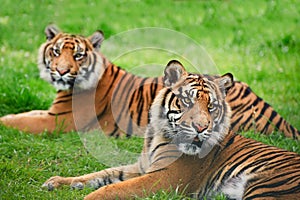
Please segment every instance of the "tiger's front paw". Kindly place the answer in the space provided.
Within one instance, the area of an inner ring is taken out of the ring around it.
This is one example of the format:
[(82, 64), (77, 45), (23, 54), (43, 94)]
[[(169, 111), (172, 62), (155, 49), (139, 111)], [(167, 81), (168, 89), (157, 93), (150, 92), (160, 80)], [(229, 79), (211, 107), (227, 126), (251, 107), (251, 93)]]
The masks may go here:
[(59, 187), (60, 186), (65, 184), (65, 180), (64, 179), (66, 178), (58, 176), (53, 176), (55, 177), (52, 177), (45, 182), (42, 186), (44, 188), (48, 189), (50, 191), (54, 190), (54, 189)]
[(63, 180), (62, 182), (63, 177), (57, 176), (53, 176), (55, 177), (52, 177), (45, 182), (42, 186), (44, 188), (48, 189), (50, 191), (54, 190), (54, 189), (59, 187), (60, 185), (61, 187)]
[(80, 182), (74, 182), (70, 185), (72, 189), (75, 189), (82, 190), (84, 187), (85, 186), (84, 183)]
[(58, 176), (54, 176), (47, 180), (42, 186), (44, 188), (48, 189), (50, 191), (54, 190), (54, 189), (59, 187), (63, 185), (68, 185), (73, 189), (83, 189), (84, 187), (84, 183), (80, 182), (81, 181), (76, 181), (76, 178), (68, 177), (69, 178)]

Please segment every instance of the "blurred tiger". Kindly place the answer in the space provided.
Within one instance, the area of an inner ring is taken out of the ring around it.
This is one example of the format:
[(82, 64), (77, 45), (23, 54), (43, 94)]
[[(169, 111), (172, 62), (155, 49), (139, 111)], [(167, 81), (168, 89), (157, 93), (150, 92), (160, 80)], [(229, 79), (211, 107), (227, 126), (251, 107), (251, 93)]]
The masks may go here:
[(83, 188), (86, 184), (98, 189), (90, 194), (84, 199), (127, 199), (139, 196), (146, 196), (161, 190), (175, 189), (186, 195), (199, 199), (210, 199), (217, 195), (222, 194), (229, 199), (300, 199), (300, 158), (298, 154), (263, 144), (252, 139), (248, 139), (231, 131), (230, 126), (230, 107), (225, 100), (226, 91), (234, 84), (232, 74), (227, 74), (215, 79), (210, 79), (202, 75), (187, 73), (179, 61), (170, 61), (165, 70), (164, 80), (166, 88), (162, 89), (156, 97), (150, 109), (150, 122), (146, 132), (142, 154), (138, 162), (132, 165), (112, 168), (77, 177), (65, 177), (55, 176), (46, 181), (42, 186), (51, 190), (62, 185), (70, 185), (74, 188)]
[[(113, 64), (103, 55), (98, 51), (104, 38), (102, 31), (97, 31), (89, 37), (85, 37), (61, 32), (53, 25), (49, 25), (45, 30), (47, 41), (40, 47), (38, 59), (38, 65), (41, 77), (49, 82), (58, 90), (57, 95), (52, 104), (49, 110), (38, 110), (17, 114), (8, 115), (0, 118), (2, 124), (32, 133), (40, 133), (46, 130), (47, 132), (60, 131), (67, 132), (73, 130), (80, 130), (84, 131), (94, 129), (100, 127), (108, 135), (117, 137), (125, 133), (128, 137), (133, 134), (140, 135), (144, 133), (145, 128), (149, 121), (148, 112), (151, 104), (154, 98), (163, 86), (163, 82), (162, 77), (144, 78), (131, 74)], [(251, 129), (264, 134), (269, 134), (276, 130), (283, 132), (286, 137), (298, 139), (299, 135), (299, 131), (282, 118), (269, 104), (252, 92), (248, 85), (242, 82), (235, 81), (233, 87), (229, 90), (226, 98), (232, 110), (231, 127), (234, 131), (246, 131)], [(74, 86), (79, 89), (74, 91)], [(78, 119), (73, 119), (77, 116)]]

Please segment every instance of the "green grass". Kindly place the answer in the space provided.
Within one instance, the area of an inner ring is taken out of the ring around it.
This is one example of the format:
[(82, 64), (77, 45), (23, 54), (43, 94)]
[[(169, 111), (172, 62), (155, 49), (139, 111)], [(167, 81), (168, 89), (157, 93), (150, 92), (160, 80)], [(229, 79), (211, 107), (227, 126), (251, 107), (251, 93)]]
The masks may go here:
[[(47, 0), (41, 1), (1, 0), (0, 14), (0, 116), (11, 113), (17, 113), (35, 109), (47, 109), (55, 96), (55, 91), (50, 85), (39, 78), (39, 74), (36, 64), (38, 47), (45, 39), (43, 31), (46, 25), (50, 22), (57, 24), (63, 31), (88, 35), (99, 29), (103, 30), (107, 39), (119, 33), (137, 28), (148, 27), (160, 27), (175, 30), (186, 35), (204, 47), (215, 63), (218, 73), (232, 72), (236, 78), (249, 84), (254, 91), (268, 102), (286, 119), (296, 127), (300, 129), (300, 105), (299, 101), (300, 87), (299, 81), (300, 77), (299, 69), (300, 63), (300, 4), (297, 0), (267, 1), (256, 0), (250, 1), (164, 1), (160, 2), (152, 0), (142, 1), (110, 1), (106, 0), (94, 2), (89, 0), (81, 1), (77, 0), (55, 1)], [(98, 160), (86, 151), (77, 133), (34, 136), (0, 126), (0, 156), (1, 160), (0, 199), (80, 199), (91, 191), (87, 188), (81, 191), (71, 190), (67, 187), (51, 192), (39, 188), (45, 180), (54, 175), (75, 176), (99, 170), (106, 168)], [(119, 65), (129, 70), (146, 63), (166, 63), (175, 56), (167, 53), (157, 56), (157, 52), (138, 51), (116, 59), (108, 57)], [(256, 135), (251, 133), (245, 133), (246, 137), (251, 137), (269, 144), (300, 153), (299, 143), (275, 134), (271, 136)], [(127, 140), (117, 141), (118, 145), (137, 151), (141, 146), (141, 141), (137, 139), (126, 146)], [(148, 199), (181, 199), (180, 195), (160, 193)], [(103, 53), (110, 52), (109, 46), (103, 45)], [(126, 43), (119, 43), (119, 49)], [(131, 70), (138, 73), (138, 70)]]

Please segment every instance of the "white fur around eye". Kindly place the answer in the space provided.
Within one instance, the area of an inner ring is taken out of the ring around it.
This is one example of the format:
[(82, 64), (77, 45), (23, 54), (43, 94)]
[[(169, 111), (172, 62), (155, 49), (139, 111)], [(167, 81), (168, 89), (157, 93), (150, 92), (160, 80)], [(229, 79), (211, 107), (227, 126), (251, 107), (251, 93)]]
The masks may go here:
[(177, 121), (181, 118), (182, 114), (182, 113), (177, 112), (179, 113), (171, 112), (173, 113), (169, 113), (168, 116), (169, 120), (172, 121)]
[(84, 56), (86, 54), (82, 53), (76, 53), (74, 56), (74, 58), (76, 61), (81, 60)]
[(191, 89), (189, 93), (190, 97), (195, 98), (197, 95), (198, 90), (197, 89), (193, 89), (192, 91)]
[(189, 106), (191, 100), (189, 99), (191, 98), (185, 97), (187, 98), (182, 98), (182, 100), (181, 100), (183, 104), (187, 107)]
[(216, 106), (212, 101), (208, 106), (209, 111), (212, 112), (216, 110)]
[(53, 48), (53, 52), (54, 56), (58, 57), (60, 54), (60, 50), (57, 48)]

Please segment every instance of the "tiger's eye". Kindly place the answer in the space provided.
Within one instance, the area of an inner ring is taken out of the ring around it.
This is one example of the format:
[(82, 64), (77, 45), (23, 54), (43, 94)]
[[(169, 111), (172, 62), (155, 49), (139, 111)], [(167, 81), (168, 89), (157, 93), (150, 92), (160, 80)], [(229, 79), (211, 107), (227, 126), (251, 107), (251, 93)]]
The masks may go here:
[(191, 101), (190, 98), (186, 98), (183, 100), (187, 103), (189, 103)]
[(211, 103), (209, 103), (208, 106), (209, 109), (213, 109), (213, 104)]
[(53, 48), (53, 52), (55, 56), (59, 56), (60, 54), (60, 50), (55, 48)]
[(83, 58), (83, 54), (79, 53), (76, 53), (74, 56), (75, 61), (76, 60), (79, 60)]

